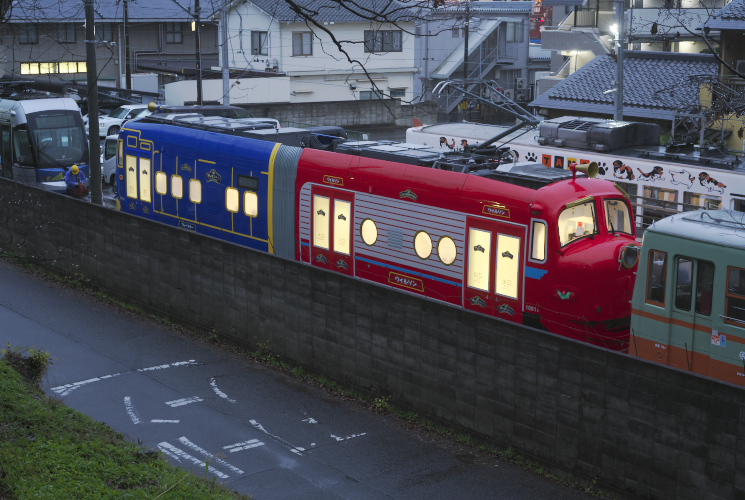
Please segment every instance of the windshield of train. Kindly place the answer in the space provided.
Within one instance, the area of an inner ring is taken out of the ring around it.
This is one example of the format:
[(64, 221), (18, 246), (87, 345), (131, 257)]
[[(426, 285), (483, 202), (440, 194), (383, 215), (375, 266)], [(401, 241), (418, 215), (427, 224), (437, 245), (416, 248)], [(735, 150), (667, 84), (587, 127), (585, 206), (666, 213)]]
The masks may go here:
[(559, 215), (558, 224), (560, 240), (562, 247), (580, 238), (592, 235), (597, 234), (597, 226), (595, 204), (593, 199), (587, 200), (579, 200), (568, 205)]
[(27, 116), (29, 130), (31, 134), (33, 142), (38, 154), (39, 167), (60, 166), (67, 166), (80, 163), (88, 163), (88, 146), (82, 122), (78, 112), (59, 110), (50, 110), (31, 114)]
[(613, 234), (620, 233), (633, 234), (633, 231), (631, 223), (631, 218), (628, 206), (622, 199), (607, 199), (605, 202), (605, 208), (607, 216), (607, 230)]

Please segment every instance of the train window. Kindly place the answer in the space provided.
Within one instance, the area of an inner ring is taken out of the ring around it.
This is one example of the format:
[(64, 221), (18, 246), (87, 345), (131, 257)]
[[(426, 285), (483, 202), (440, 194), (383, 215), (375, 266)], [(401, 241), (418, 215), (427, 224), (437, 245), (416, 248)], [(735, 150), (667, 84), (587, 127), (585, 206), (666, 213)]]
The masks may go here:
[(646, 302), (652, 304), (663, 306), (665, 305), (666, 267), (667, 265), (667, 253), (655, 250), (650, 250), (649, 254), (647, 288), (647, 293)]
[(608, 230), (613, 233), (619, 232), (629, 234), (633, 234), (633, 232), (630, 213), (627, 205), (623, 200), (617, 199), (607, 199), (605, 202), (605, 208), (607, 216)]
[(313, 242), (314, 246), (329, 250), (329, 235), (330, 225), (329, 220), (330, 202), (330, 198), (317, 195), (314, 195), (313, 206)]
[(698, 261), (698, 268), (696, 290), (696, 307), (695, 312), (702, 315), (709, 316), (712, 309), (713, 287), (714, 275), (715, 267), (713, 263), (708, 261)]
[(172, 196), (177, 199), (183, 199), (183, 178), (178, 175), (173, 175), (171, 178), (171, 188)]
[(240, 194), (238, 189), (231, 187), (226, 187), (226, 209), (233, 213), (238, 213), (240, 206)]
[(119, 168), (123, 167), (124, 149), (124, 141), (120, 138), (117, 143), (117, 164)]
[(162, 171), (157, 171), (156, 174), (155, 186), (157, 194), (163, 195), (167, 194), (167, 174)]
[(147, 158), (140, 158), (139, 174), (140, 178), (140, 200), (146, 202), (152, 202), (151, 181), (151, 159)]
[(450, 265), (454, 263), (457, 257), (457, 247), (453, 239), (447, 236), (444, 236), (439, 239), (437, 250), (439, 259), (446, 265)]
[(732, 210), (743, 212), (745, 212), (745, 199), (741, 198), (737, 198), (733, 196), (731, 203), (732, 207)]
[(138, 179), (137, 174), (137, 157), (128, 155), (126, 157), (126, 164), (127, 196), (130, 198), (137, 198), (138, 191), (137, 186)]
[(690, 311), (692, 302), (691, 292), (692, 294), (693, 270), (693, 261), (686, 258), (678, 258), (677, 268), (675, 290), (675, 308), (684, 311)]
[(491, 232), (473, 228), (469, 228), (468, 268), (468, 286), (477, 289), (488, 292), (489, 290), (490, 261), (491, 253)]
[(547, 224), (543, 221), (533, 221), (532, 225), (531, 248), (531, 259), (538, 261), (546, 261), (547, 234)]
[(365, 244), (371, 246), (375, 244), (377, 240), (378, 236), (378, 230), (375, 222), (370, 219), (365, 219), (360, 227), (360, 234)]
[(244, 194), (244, 211), (247, 216), (252, 217), (258, 217), (258, 196), (256, 192), (246, 191)]
[(712, 210), (721, 208), (721, 197), (689, 192), (684, 192), (684, 202), (687, 206), (682, 207), (684, 211), (688, 211), (702, 209)]
[(258, 191), (259, 186), (259, 182), (258, 178), (250, 176), (242, 175), (238, 175), (238, 187), (244, 189), (254, 191)]
[(520, 264), (520, 238), (507, 235), (499, 234), (497, 238), (497, 256), (495, 293), (515, 299), (518, 298), (519, 268)]
[(597, 233), (597, 229), (595, 209), (595, 205), (593, 200), (585, 201), (579, 200), (570, 204), (561, 212), (558, 222), (561, 246), (564, 246), (577, 239)]
[(729, 324), (745, 327), (745, 269), (733, 267), (728, 267), (727, 280), (726, 303), (726, 311), (725, 322)]
[(433, 249), (433, 245), (431, 236), (424, 231), (420, 231), (415, 235), (414, 242), (414, 248), (418, 256), (422, 259), (428, 259), (431, 255)]
[(31, 145), (28, 131), (26, 125), (14, 126), (12, 135), (14, 144), (14, 162), (23, 166), (28, 165), (33, 166), (34, 162), (31, 150)]
[(340, 200), (334, 200), (334, 251), (348, 255), (350, 254), (351, 222), (351, 202)]
[(192, 203), (202, 203), (202, 189), (201, 182), (196, 179), (189, 179), (189, 198)]

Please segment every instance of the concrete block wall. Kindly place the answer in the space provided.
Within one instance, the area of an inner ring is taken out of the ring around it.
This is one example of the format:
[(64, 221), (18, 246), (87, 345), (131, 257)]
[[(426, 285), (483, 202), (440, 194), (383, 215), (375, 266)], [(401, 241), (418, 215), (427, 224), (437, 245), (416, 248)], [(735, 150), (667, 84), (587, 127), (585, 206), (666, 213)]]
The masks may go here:
[(436, 302), (296, 263), (73, 199), (28, 188), (0, 179), (0, 248), (23, 253), (70, 274), (81, 274), (108, 292), (171, 317), (210, 329), (250, 345), (262, 344), (276, 354), (354, 386), (377, 391), (426, 416), (447, 422), (546, 462), (561, 470), (632, 497), (670, 499), (725, 499), (745, 497), (745, 390), (492, 318), (476, 315)]

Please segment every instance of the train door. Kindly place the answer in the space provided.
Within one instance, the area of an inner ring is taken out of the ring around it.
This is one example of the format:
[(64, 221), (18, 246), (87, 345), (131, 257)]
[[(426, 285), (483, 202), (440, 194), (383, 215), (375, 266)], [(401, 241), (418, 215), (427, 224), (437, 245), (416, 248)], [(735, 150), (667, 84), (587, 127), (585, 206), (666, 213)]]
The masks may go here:
[(126, 195), (126, 201), (129, 212), (152, 219), (152, 186), (153, 160), (149, 151), (141, 156), (134, 155), (129, 153), (125, 155)]
[[(201, 197), (205, 202), (200, 208), (198, 222), (202, 225), (214, 228), (218, 231), (234, 231), (233, 223), (232, 210), (228, 210), (228, 201), (226, 188), (232, 185), (232, 169), (211, 161), (199, 160), (197, 164), (197, 175), (202, 187)], [(205, 229), (206, 234), (211, 232)], [(237, 207), (231, 205), (233, 210)]]
[(312, 191), (311, 234), (310, 256), (312, 264), (344, 274), (354, 275), (353, 246), (353, 193), (339, 191), (318, 186), (314, 186)]
[(714, 263), (683, 256), (679, 256), (675, 259), (674, 278), (674, 295), (671, 309), (670, 334), (670, 345), (674, 347), (669, 354), (669, 365), (703, 374), (708, 374), (709, 353), (714, 337), (711, 318), (714, 271)]
[(505, 318), (511, 321), (521, 322), (522, 314), (522, 263), (524, 240), (524, 228), (495, 221), (473, 218), (468, 218), (466, 227), (467, 245), (465, 269), (464, 306), (469, 309)]

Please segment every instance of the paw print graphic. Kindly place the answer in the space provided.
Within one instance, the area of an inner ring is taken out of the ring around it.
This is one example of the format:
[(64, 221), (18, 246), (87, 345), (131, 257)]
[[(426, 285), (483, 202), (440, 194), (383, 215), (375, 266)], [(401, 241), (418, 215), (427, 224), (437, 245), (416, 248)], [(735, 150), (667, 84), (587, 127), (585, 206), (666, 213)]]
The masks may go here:
[(537, 160), (537, 156), (534, 152), (530, 152), (526, 154), (526, 161), (534, 162)]
[(608, 170), (605, 162), (603, 162), (599, 164), (599, 175), (605, 175)]

